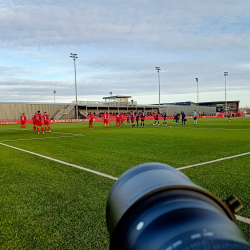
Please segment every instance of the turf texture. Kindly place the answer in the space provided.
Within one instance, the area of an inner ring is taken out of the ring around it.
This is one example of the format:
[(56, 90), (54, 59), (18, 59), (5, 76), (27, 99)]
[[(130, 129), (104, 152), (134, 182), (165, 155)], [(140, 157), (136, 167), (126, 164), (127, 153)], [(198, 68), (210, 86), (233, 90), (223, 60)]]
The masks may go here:
[[(106, 229), (105, 212), (106, 201), (110, 190), (115, 181), (98, 175), (74, 168), (46, 159), (0, 145), (0, 249), (109, 249), (109, 237)], [(131, 124), (117, 129), (111, 121), (111, 130), (105, 130), (102, 122), (94, 122), (92, 130), (88, 130), (88, 123), (73, 123), (51, 124), (52, 133), (38, 134), (32, 130), (32, 125), (26, 125), (26, 130), (21, 131), (19, 125), (0, 125), (0, 142), (9, 145), (108, 174), (118, 178), (125, 171), (136, 165), (147, 162), (162, 162), (176, 168), (240, 154), (250, 152), (250, 118), (233, 118), (229, 123), (227, 118), (198, 119), (198, 125), (193, 125), (192, 120), (188, 120), (187, 125), (175, 125), (170, 119), (167, 126), (153, 126), (151, 121), (147, 121), (144, 128), (131, 129)], [(212, 192), (223, 200), (232, 194), (237, 196), (245, 206), (238, 214), (245, 217), (250, 218), (250, 181), (250, 155), (244, 156), (182, 170), (192, 181)], [(237, 222), (246, 239), (250, 241), (250, 225), (242, 222)]]

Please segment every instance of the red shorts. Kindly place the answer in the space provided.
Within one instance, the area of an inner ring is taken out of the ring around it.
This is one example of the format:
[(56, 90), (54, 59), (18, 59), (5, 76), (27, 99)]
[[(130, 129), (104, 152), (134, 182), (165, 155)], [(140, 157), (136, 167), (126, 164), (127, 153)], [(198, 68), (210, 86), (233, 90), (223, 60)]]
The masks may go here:
[(36, 121), (35, 125), (38, 126), (42, 126), (42, 122), (38, 121)]
[(49, 121), (44, 121), (44, 125), (49, 125)]
[(25, 121), (21, 121), (21, 125), (25, 125)]
[(108, 120), (106, 119), (104, 119), (104, 124), (108, 124)]

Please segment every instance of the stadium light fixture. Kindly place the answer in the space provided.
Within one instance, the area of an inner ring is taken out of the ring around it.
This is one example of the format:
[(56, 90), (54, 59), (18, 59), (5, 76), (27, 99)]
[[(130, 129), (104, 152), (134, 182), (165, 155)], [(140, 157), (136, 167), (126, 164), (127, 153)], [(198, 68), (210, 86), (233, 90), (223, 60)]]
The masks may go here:
[(226, 90), (226, 76), (228, 76), (228, 72), (224, 72), (225, 80), (225, 112), (227, 112), (227, 103)]
[(198, 78), (195, 78), (195, 79), (197, 83), (197, 104), (199, 107), (199, 95), (198, 82)]
[(53, 90), (54, 96), (54, 104), (55, 102), (55, 94), (58, 92), (55, 90)]
[(160, 111), (160, 72), (161, 68), (159, 67), (155, 67), (155, 68), (158, 73), (159, 89), (159, 113)]
[(78, 119), (78, 112), (77, 97), (77, 89), (76, 74), (76, 65), (75, 61), (78, 57), (77, 58), (77, 54), (73, 53), (70, 53), (70, 57), (73, 58), (74, 62), (75, 77), (75, 87), (76, 101), (76, 119)]

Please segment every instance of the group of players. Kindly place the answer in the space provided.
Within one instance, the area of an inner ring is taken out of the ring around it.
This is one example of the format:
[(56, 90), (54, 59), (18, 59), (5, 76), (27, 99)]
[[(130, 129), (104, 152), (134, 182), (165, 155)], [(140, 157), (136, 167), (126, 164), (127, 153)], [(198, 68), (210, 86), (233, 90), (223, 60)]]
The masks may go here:
[[(136, 127), (135, 124), (135, 120), (136, 122), (137, 127), (139, 127), (139, 120), (141, 120), (140, 127), (140, 128), (144, 128), (144, 125), (146, 114), (145, 112), (135, 112), (131, 111), (130, 113), (119, 113), (119, 111), (116, 115), (116, 128), (121, 127), (121, 125), (125, 126), (124, 121), (127, 120), (127, 124), (132, 123), (132, 129)], [(34, 131), (38, 130), (37, 131), (39, 135), (39, 128), (40, 126), (43, 133), (44, 134), (45, 134), (44, 130), (45, 131), (51, 132), (49, 124), (49, 115), (45, 111), (43, 117), (40, 113), (40, 111), (36, 111), (38, 112), (33, 116), (32, 121), (33, 119)], [(166, 120), (167, 115), (166, 114), (165, 110), (164, 109), (162, 113), (154, 112), (153, 117), (154, 115), (154, 120), (155, 120), (153, 125), (160, 125), (159, 122), (159, 118), (163, 116), (163, 126), (168, 126)], [(182, 110), (181, 114), (175, 113), (174, 113), (173, 117), (173, 121), (175, 121), (177, 126), (180, 116), (182, 119), (182, 124), (184, 123), (185, 126), (186, 117), (185, 119), (185, 114)], [(108, 122), (109, 116), (105, 111), (103, 115), (104, 123), (104, 127), (110, 129), (109, 120)], [(93, 121), (95, 117), (95, 116), (92, 112), (88, 115), (89, 123), (89, 129), (92, 129), (93, 123)], [(25, 114), (24, 112), (20, 118), (21, 120), (21, 130), (25, 130), (26, 118)], [(197, 123), (197, 115), (195, 109), (194, 111), (194, 125), (198, 124)], [(231, 120), (231, 114), (229, 111), (228, 116), (230, 122)], [(42, 120), (44, 120), (44, 129), (43, 127)]]
[[(139, 120), (141, 121), (140, 126), (140, 128), (144, 128), (146, 113), (142, 111), (143, 112), (134, 112), (132, 111), (128, 113), (119, 113), (121, 112), (116, 113), (116, 128), (120, 128), (121, 126), (125, 126), (124, 121), (127, 120), (127, 124), (132, 124), (132, 129), (136, 127), (136, 126), (139, 127)], [(164, 109), (163, 113), (154, 112), (154, 119), (155, 121), (153, 125), (159, 124), (159, 118), (160, 116), (163, 117), (163, 125), (167, 126), (166, 118), (167, 116), (165, 111)], [(110, 129), (109, 122), (109, 116), (105, 111), (102, 118), (104, 119), (104, 127)], [(92, 129), (93, 121), (95, 117), (95, 115), (90, 112), (88, 116), (89, 120), (89, 129)], [(136, 125), (135, 123), (136, 121)]]
[[(33, 121), (33, 127), (34, 131), (37, 131), (39, 135), (39, 128), (40, 126), (43, 133), (44, 134), (45, 134), (44, 130), (45, 131), (51, 132), (49, 124), (49, 115), (45, 111), (43, 117), (40, 113), (40, 111), (37, 111), (37, 113), (35, 113), (32, 119)], [(25, 129), (25, 125), (27, 120), (25, 114), (24, 112), (20, 118), (21, 122), (21, 130), (23, 130)], [(44, 122), (44, 127), (43, 129), (42, 119)]]

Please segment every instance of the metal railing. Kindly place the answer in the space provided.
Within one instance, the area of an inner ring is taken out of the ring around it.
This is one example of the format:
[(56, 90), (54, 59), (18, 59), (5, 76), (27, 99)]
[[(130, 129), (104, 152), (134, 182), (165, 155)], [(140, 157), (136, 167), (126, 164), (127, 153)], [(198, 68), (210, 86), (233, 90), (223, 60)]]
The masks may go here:
[(75, 104), (70, 104), (66, 109), (62, 109), (52, 118), (55, 119), (60, 119), (62, 115), (67, 114), (75, 107)]
[[(93, 101), (77, 101), (77, 105), (80, 106), (91, 105), (104, 106), (108, 106), (106, 107), (111, 106), (135, 106), (137, 105), (137, 101), (123, 102), (114, 102), (116, 101), (111, 102), (107, 102)], [(75, 105), (76, 102), (74, 101), (71, 103)]]

